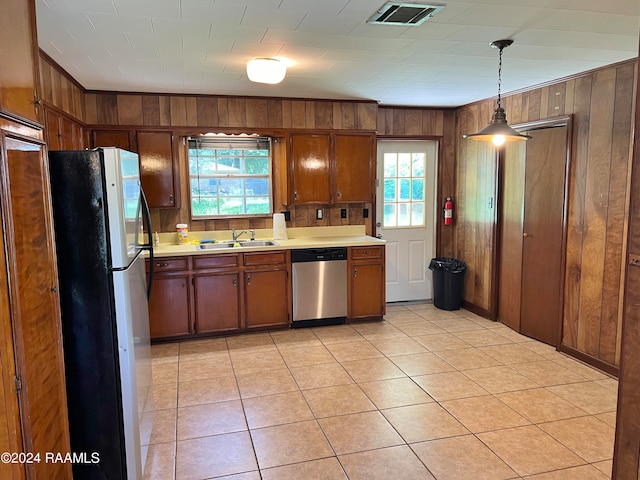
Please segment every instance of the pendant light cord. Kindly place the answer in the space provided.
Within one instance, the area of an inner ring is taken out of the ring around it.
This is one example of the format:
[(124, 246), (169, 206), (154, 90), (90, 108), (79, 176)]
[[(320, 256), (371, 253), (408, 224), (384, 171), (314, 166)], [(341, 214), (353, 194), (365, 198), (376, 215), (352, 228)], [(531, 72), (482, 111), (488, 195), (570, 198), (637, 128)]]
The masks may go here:
[(499, 48), (499, 57), (498, 78), (498, 89), (497, 106), (499, 110), (501, 107), (501, 86), (502, 64), (502, 58), (503, 48)]

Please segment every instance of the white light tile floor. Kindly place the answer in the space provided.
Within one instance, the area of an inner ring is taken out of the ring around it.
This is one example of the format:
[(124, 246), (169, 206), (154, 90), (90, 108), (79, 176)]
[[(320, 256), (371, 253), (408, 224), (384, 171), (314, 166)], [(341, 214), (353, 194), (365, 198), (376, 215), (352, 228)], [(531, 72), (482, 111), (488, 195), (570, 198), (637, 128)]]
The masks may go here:
[(464, 310), (444, 311), (427, 304), (389, 305), (384, 321), (253, 334), (152, 345), (154, 403), (145, 406), (145, 418), (155, 412), (155, 424), (148, 441), (145, 479), (324, 480), (404, 480), (608, 479), (613, 451), (617, 384), (616, 380), (547, 346)]

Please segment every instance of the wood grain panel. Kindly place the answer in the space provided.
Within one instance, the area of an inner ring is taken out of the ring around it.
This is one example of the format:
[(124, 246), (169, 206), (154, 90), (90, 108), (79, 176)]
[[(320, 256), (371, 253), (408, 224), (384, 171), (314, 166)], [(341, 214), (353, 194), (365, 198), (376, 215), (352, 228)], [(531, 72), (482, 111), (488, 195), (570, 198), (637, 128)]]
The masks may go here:
[(142, 95), (142, 108), (143, 124), (150, 126), (156, 126), (160, 125), (160, 106), (159, 97), (154, 95)]
[(625, 217), (627, 197), (626, 192), (629, 179), (627, 175), (631, 142), (631, 130), (633, 108), (628, 98), (633, 97), (633, 87), (634, 69), (632, 65), (626, 65), (616, 69), (616, 78), (615, 97), (611, 147), (610, 175), (608, 189), (609, 194), (608, 199), (606, 225), (606, 240), (604, 264), (601, 323), (599, 343), (599, 358), (611, 364), (616, 364), (616, 353), (620, 347), (617, 342), (619, 330), (621, 289), (621, 270), (623, 263), (623, 258), (620, 252), (624, 252)]
[[(438, 146), (438, 187), (439, 191), (437, 196), (442, 204), (447, 196), (455, 196), (455, 187), (456, 183), (455, 172), (456, 165), (455, 160), (456, 131), (455, 122), (455, 112), (452, 110), (444, 112), (443, 119), (443, 127), (444, 135)], [(455, 228), (442, 226), (442, 222), (437, 222), (436, 230), (439, 240), (437, 244), (438, 251), (436, 253), (437, 256), (454, 256), (453, 250), (455, 242)], [(440, 207), (439, 203), (436, 208)]]
[(315, 122), (315, 101), (305, 101), (305, 119), (303, 127), (309, 129), (316, 129)]
[(357, 103), (357, 127), (363, 130), (376, 131), (377, 109), (378, 107), (376, 103), (370, 102), (365, 103)]
[(218, 113), (217, 111), (218, 103), (215, 97), (201, 97), (203, 96), (197, 98), (196, 102), (197, 114), (197, 121), (199, 126), (208, 127), (212, 127), (218, 125)]
[[(360, 108), (356, 108), (356, 104), (349, 102), (336, 102), (339, 107), (339, 111), (334, 116), (334, 128), (339, 129), (355, 129), (359, 127), (359, 115), (358, 115)], [(365, 124), (368, 122), (368, 117), (367, 113), (363, 108), (362, 119)]]
[(566, 81), (561, 83), (552, 85), (549, 88), (549, 92), (548, 105), (547, 109), (549, 117), (557, 116), (561, 116), (565, 114), (565, 110)]
[(592, 76), (585, 76), (576, 81), (574, 93), (576, 98), (574, 103), (575, 107), (573, 127), (572, 164), (570, 175), (570, 183), (567, 228), (566, 261), (563, 324), (563, 343), (576, 349), (578, 344), (578, 329), (580, 321), (580, 305), (581, 269), (584, 229), (585, 190), (586, 190), (588, 142), (590, 119), (589, 111), (591, 102)]
[(282, 128), (292, 128), (292, 102), (286, 99), (282, 99)]
[(118, 115), (118, 125), (142, 125), (144, 122), (143, 118), (142, 95), (117, 95)]
[(291, 128), (306, 128), (306, 102), (299, 100), (291, 100)]
[(539, 114), (538, 119), (544, 119), (550, 117), (548, 110), (549, 102), (549, 86), (546, 86), (540, 89), (541, 94), (540, 99), (540, 110)]
[(171, 125), (171, 98), (168, 96), (159, 96), (158, 100), (159, 104), (160, 116), (160, 126), (167, 126)]
[(217, 125), (221, 127), (229, 127), (228, 98), (218, 98), (217, 104), (218, 120)]
[(404, 109), (394, 109), (393, 112), (392, 135), (403, 136), (405, 135), (405, 113)]
[(246, 115), (245, 126), (253, 128), (264, 128), (268, 126), (268, 105), (266, 99), (250, 98), (246, 100)]
[(580, 298), (580, 324), (578, 330), (578, 349), (597, 358), (599, 351), (600, 322), (602, 313), (602, 300), (606, 230), (606, 209), (608, 201), (611, 154), (611, 142), (613, 118), (613, 104), (609, 100), (615, 96), (615, 69), (594, 73), (591, 103), (591, 122), (589, 132), (589, 146), (585, 197), (590, 200), (585, 204), (584, 217), (585, 224), (588, 225), (583, 238), (582, 267)]
[(198, 126), (197, 107), (197, 101), (195, 97), (190, 96), (186, 98), (186, 125), (191, 126)]
[(97, 103), (97, 95), (92, 93), (85, 94), (85, 99), (84, 103), (85, 107), (86, 122), (89, 124), (98, 124)]
[(187, 114), (186, 101), (185, 97), (177, 96), (170, 96), (170, 124), (173, 126), (183, 126), (187, 125)]
[(330, 129), (334, 128), (333, 115), (333, 102), (323, 102), (315, 102), (315, 121), (314, 119), (315, 128), (322, 129)]
[(513, 124), (521, 123), (526, 122), (522, 115), (523, 109), (523, 94), (516, 94), (508, 98), (512, 100), (512, 106), (510, 114), (510, 117), (507, 119)]
[(96, 99), (97, 109), (97, 123), (105, 125), (118, 125), (118, 113), (117, 94), (99, 94)]
[(269, 99), (267, 102), (267, 126), (273, 128), (283, 128), (283, 101), (280, 99)]
[(438, 133), (436, 126), (437, 120), (437, 115), (441, 111), (431, 110), (423, 110), (421, 117), (422, 129), (420, 133), (423, 135), (437, 135), (442, 134), (442, 132)]
[(541, 89), (530, 91), (528, 96), (529, 100), (528, 109), (528, 121), (533, 121), (541, 119), (540, 113), (541, 103)]
[(418, 136), (423, 134), (423, 111), (416, 109), (406, 109), (405, 112), (405, 133), (407, 136), (414, 135)]
[(243, 98), (228, 97), (227, 101), (228, 109), (229, 127), (241, 127), (247, 124), (247, 100)]

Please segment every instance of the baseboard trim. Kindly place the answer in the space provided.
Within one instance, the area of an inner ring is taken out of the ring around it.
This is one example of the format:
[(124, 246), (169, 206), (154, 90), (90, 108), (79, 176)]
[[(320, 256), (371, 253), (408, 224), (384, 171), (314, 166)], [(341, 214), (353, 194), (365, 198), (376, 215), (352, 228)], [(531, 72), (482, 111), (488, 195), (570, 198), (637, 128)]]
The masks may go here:
[(479, 307), (471, 303), (464, 301), (462, 307), (467, 310), (478, 315), (491, 320), (490, 314), (488, 310)]
[(608, 363), (580, 351), (572, 347), (565, 345), (560, 345), (559, 351), (575, 358), (593, 367), (617, 378), (619, 377), (619, 367)]

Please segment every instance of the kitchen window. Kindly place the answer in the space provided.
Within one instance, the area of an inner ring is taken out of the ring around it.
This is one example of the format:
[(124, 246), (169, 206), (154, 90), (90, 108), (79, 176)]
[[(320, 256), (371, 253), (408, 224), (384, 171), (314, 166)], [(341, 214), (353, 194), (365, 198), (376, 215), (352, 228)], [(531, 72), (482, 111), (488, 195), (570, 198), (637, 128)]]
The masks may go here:
[(188, 139), (188, 153), (190, 180), (191, 218), (198, 219), (237, 216), (270, 215), (272, 211), (271, 166), (271, 142), (269, 137), (258, 137), (218, 135), (214, 136), (192, 137)]

